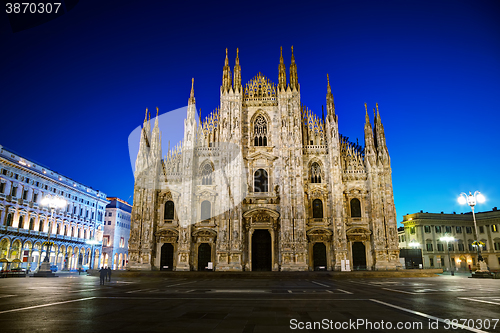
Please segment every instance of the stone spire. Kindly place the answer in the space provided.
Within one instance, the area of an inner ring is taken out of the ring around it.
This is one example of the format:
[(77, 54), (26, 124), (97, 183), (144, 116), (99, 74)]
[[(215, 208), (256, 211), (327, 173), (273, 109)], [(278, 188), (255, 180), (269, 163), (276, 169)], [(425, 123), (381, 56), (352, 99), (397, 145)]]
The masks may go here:
[(376, 117), (374, 126), (375, 128), (374, 134), (375, 138), (375, 142), (378, 154), (379, 160), (383, 163), (390, 163), (389, 154), (387, 149), (385, 136), (383, 124), (382, 124), (378, 107), (378, 103), (376, 103)]
[(192, 78), (192, 85), (190, 95), (188, 102), (188, 105), (195, 104), (194, 89), (194, 78)]
[(234, 91), (240, 90), (241, 91), (242, 91), (241, 80), (241, 69), (239, 61), (239, 50), (237, 47), (237, 53), (235, 61), (234, 72), (234, 87), (233, 85)]
[(156, 108), (157, 112), (151, 138), (151, 156), (154, 162), (160, 159), (161, 159), (161, 142), (160, 137), (159, 122), (158, 117), (159, 119), (159, 114), (158, 116), (159, 111), (158, 107)]
[(223, 68), (223, 73), (222, 88), (223, 92), (227, 92), (232, 86), (231, 70), (230, 70), (228, 58), (227, 47), (226, 49), (226, 53), (225, 64)]
[(287, 85), (286, 82), (287, 81), (286, 74), (286, 69), (283, 58), (282, 53), (282, 47), (280, 47), (280, 58), (279, 69), (279, 73), (278, 90), (285, 90)]
[(293, 52), (293, 45), (291, 48), (292, 53), (291, 57), (290, 74), (290, 87), (292, 90), (297, 90), (299, 89), (297, 73), (297, 68)]
[(374, 138), (369, 116), (367, 110), (367, 105), (366, 103), (364, 104), (365, 108), (365, 122), (364, 131), (365, 151), (365, 156), (369, 156), (369, 153), (373, 153), (375, 149)]
[(192, 78), (192, 83), (190, 95), (188, 102), (187, 115), (187, 120), (192, 123), (193, 121), (194, 123), (196, 119), (195, 117), (196, 113), (196, 109), (194, 93), (194, 78)]
[(329, 75), (327, 73), (327, 93), (326, 97), (327, 109), (327, 116), (335, 116), (335, 109), (334, 100), (331, 88), (329, 79)]

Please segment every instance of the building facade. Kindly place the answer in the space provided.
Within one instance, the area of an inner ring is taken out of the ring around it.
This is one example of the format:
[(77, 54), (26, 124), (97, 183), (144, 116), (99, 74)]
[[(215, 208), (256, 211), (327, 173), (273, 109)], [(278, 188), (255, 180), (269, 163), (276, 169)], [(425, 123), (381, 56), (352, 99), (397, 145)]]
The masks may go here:
[(340, 270), (348, 262), (353, 269), (386, 270), (399, 268), (396, 215), (393, 197), (390, 160), (379, 110), (374, 108), (374, 126), (370, 121), (365, 103), (365, 148), (353, 143), (338, 132), (338, 121), (329, 80), (326, 89), (326, 115), (318, 116), (301, 103), (300, 87), (292, 48), (289, 76), (281, 54), (278, 69), (278, 85), (259, 73), (243, 86), (238, 54), (232, 74), (226, 53), (220, 97), (220, 106), (201, 122), (196, 114), (193, 79), (184, 126), (184, 138), (174, 149), (169, 148), (163, 159), (157, 115), (152, 131), (151, 119), (145, 118), (136, 163), (131, 235), (129, 246), (129, 268), (137, 269), (201, 270), (211, 268), (221, 271), (261, 270), (304, 271), (317, 269)]
[[(476, 239), (472, 213), (458, 214), (439, 214), (421, 212), (404, 216), (403, 226), (398, 233), (400, 248), (421, 248), (425, 268), (442, 268), (447, 271), (451, 270), (458, 271), (466, 271), (477, 269), (477, 249), (472, 244)], [(476, 213), (476, 220), (478, 228), (479, 240), (485, 244), (481, 252), (484, 260), (491, 270), (500, 270), (500, 212), (496, 207), (491, 211)], [(454, 240), (447, 243), (439, 239), (444, 236), (452, 236)]]
[[(50, 234), (51, 249), (50, 256), (51, 265), (57, 265), (59, 270), (68, 270), (88, 267), (93, 256), (96, 265), (100, 262), (101, 247), (87, 244), (88, 240), (93, 239), (102, 240), (102, 223), (107, 202), (105, 194), (82, 184), (24, 158), (0, 145), (0, 260), (2, 270), (18, 267), (29, 268), (34, 271), (38, 268), (45, 257)], [(50, 209), (40, 204), (44, 197), (56, 197), (63, 198), (67, 204), (64, 209), (56, 209), (52, 218)], [(94, 248), (94, 255), (90, 254)]]
[(114, 270), (119, 269), (125, 269), (128, 258), (128, 245), (130, 234), (130, 227), (132, 206), (125, 201), (115, 197), (110, 197), (106, 199), (110, 202), (106, 207), (104, 221), (102, 253), (103, 253), (101, 266), (110, 267)]

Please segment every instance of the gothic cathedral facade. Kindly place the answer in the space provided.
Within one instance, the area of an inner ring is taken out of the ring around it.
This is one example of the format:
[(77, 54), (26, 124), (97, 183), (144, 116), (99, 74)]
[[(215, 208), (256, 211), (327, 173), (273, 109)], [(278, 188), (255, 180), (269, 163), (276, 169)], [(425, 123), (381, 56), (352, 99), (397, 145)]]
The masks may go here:
[(128, 269), (144, 270), (173, 270), (180, 271), (212, 269), (218, 271), (277, 271), (338, 270), (349, 261), (350, 269), (391, 270), (400, 268), (396, 216), (393, 194), (390, 160), (378, 106), (372, 127), (365, 103), (364, 148), (340, 135), (333, 97), (328, 79), (326, 99), (326, 116), (317, 116), (301, 103), (300, 90), (293, 48), (288, 78), (282, 54), (280, 58), (278, 85), (259, 73), (243, 87), (238, 53), (232, 74), (226, 53), (220, 97), (220, 106), (202, 121), (197, 119), (193, 82), (184, 123), (184, 139), (162, 159), (161, 135), (157, 117), (151, 131), (151, 119), (145, 119), (136, 164)]

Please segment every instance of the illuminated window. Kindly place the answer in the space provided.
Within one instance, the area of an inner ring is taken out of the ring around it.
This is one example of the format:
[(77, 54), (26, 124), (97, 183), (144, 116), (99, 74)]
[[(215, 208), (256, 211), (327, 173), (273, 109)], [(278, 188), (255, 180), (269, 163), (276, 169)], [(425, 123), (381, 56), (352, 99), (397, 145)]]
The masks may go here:
[(125, 242), (124, 237), (122, 237), (120, 238), (120, 242), (119, 244), (120, 248), (124, 248), (125, 244)]
[(491, 231), (493, 232), (497, 232), (498, 230), (497, 229), (497, 225), (496, 224), (492, 224), (491, 227)]

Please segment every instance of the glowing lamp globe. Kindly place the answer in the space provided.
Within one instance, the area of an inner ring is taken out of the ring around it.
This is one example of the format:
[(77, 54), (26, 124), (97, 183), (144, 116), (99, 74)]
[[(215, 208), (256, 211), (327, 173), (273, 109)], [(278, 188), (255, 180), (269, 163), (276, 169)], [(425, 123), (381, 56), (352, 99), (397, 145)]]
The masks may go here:
[(466, 199), (465, 197), (461, 195), (461, 196), (458, 197), (458, 200), (459, 204), (463, 205), (467, 203)]

